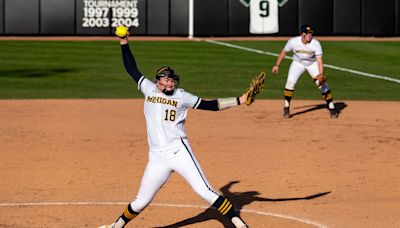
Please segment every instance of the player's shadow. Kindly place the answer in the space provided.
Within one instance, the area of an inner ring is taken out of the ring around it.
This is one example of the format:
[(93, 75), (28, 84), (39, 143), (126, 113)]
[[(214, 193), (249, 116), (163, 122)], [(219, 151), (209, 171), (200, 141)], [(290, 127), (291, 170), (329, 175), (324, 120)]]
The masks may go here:
[[(306, 113), (322, 109), (327, 109), (327, 105), (325, 104), (319, 104), (315, 105), (312, 105), (302, 106), (294, 108), (296, 110), (298, 109), (302, 109), (306, 108), (305, 110), (294, 112), (296, 113), (290, 114), (289, 118), (291, 118), (297, 115), (301, 115)], [(342, 102), (339, 102), (335, 103), (335, 108), (339, 115), (340, 115), (341, 111), (344, 109), (348, 106), (346, 103)]]
[[(235, 207), (238, 212), (246, 205), (250, 204), (257, 201), (262, 202), (277, 202), (286, 201), (307, 200), (311, 200), (328, 194), (331, 192), (324, 192), (311, 195), (303, 197), (283, 198), (269, 198), (259, 197), (260, 193), (256, 191), (238, 192), (230, 192), (230, 188), (235, 184), (239, 183), (239, 181), (232, 181), (220, 189), (223, 195), (231, 201)], [(225, 228), (230, 228), (234, 227), (230, 221), (225, 217), (220, 214), (215, 208), (211, 207), (195, 216), (172, 224), (155, 228), (175, 228), (182, 227), (210, 220), (216, 220), (223, 224)]]

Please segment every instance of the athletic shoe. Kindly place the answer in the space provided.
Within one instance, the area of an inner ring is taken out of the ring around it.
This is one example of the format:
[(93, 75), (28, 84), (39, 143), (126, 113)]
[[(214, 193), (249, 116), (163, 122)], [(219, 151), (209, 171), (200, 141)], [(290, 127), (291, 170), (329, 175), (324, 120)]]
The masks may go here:
[(290, 113), (289, 107), (284, 107), (283, 113), (283, 117), (285, 118), (289, 118), (290, 116), (289, 112)]
[(231, 220), (235, 227), (238, 228), (248, 228), (247, 224), (245, 224), (245, 223), (241, 218), (236, 216), (237, 217), (233, 217)]
[(330, 117), (333, 118), (338, 118), (338, 112), (334, 109), (329, 109), (330, 113)]

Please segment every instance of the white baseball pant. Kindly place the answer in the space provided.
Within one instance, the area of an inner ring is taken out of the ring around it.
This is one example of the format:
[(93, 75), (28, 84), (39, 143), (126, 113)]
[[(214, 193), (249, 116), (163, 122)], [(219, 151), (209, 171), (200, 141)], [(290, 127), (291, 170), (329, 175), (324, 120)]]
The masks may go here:
[[(309, 74), (312, 78), (315, 78), (320, 73), (318, 68), (318, 64), (316, 61), (310, 65), (306, 66), (296, 61), (292, 61), (292, 62), (289, 69), (288, 76), (285, 86), (285, 89), (291, 90), (295, 90), (295, 86), (298, 80), (305, 70), (307, 70)], [(325, 93), (326, 91), (330, 90), (328, 83), (324, 83), (323, 87), (319, 86), (318, 85), (316, 81), (316, 84), (321, 91), (321, 93)]]
[(208, 182), (204, 174), (200, 165), (194, 155), (187, 139), (182, 139), (168, 148), (156, 150), (154, 149), (150, 149), (149, 156), (149, 160), (142, 179), (139, 191), (134, 201), (130, 204), (133, 210), (137, 212), (140, 212), (148, 206), (156, 194), (166, 182), (173, 171), (177, 172), (179, 174), (188, 182), (195, 192), (199, 195), (211, 205), (218, 199), (219, 194), (214, 191)]

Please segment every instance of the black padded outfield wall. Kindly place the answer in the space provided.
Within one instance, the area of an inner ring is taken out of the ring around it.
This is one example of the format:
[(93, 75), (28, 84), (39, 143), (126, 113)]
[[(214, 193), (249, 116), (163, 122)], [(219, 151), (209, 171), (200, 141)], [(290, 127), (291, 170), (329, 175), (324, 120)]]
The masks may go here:
[(130, 26), (130, 32), (134, 32), (134, 34), (142, 35), (146, 35), (147, 33), (147, 17), (148, 19), (147, 10), (148, 12), (147, 1), (145, 0), (130, 0), (132, 1), (136, 1), (137, 3), (136, 2), (137, 15), (135, 15), (131, 14), (131, 19), (133, 22), (133, 26)]
[[(194, 0), (194, 36), (254, 36), (297, 35), (300, 25), (307, 23), (314, 27), (317, 35), (389, 36), (400, 36), (400, 0), (257, 0)], [(122, 24), (130, 27), (130, 32), (137, 35), (165, 35), (184, 36), (189, 35), (189, 0), (0, 0), (0, 35), (112, 35), (117, 25)]]
[(148, 5), (147, 14), (147, 20), (148, 18), (147, 27), (147, 34), (152, 35), (169, 35), (169, 30), (170, 6), (169, 1), (163, 0), (147, 0), (147, 7)]
[(0, 0), (0, 34), (3, 34), (4, 32), (4, 0)]
[(387, 0), (383, 1), (379, 0), (362, 0), (362, 34), (367, 35), (386, 35), (395, 34), (396, 22), (396, 9), (395, 5), (397, 4), (394, 2), (399, 0)]
[(39, 34), (39, 0), (5, 0), (4, 5), (4, 30), (5, 34)]
[(189, 32), (189, 19), (188, 21), (189, 15), (189, 1), (187, 0), (171, 0), (170, 3), (170, 34), (172, 35), (176, 35), (180, 36), (187, 35)]
[(65, 0), (40, 0), (40, 34), (49, 34), (51, 35), (56, 34), (66, 34), (68, 35), (75, 34), (75, 1)]
[(333, 33), (339, 35), (343, 34), (350, 35), (359, 35), (361, 32), (361, 0), (334, 0), (333, 11), (334, 12), (333, 19)]
[(397, 27), (396, 34), (399, 35), (400, 35), (400, 0), (397, 0), (396, 3), (396, 13), (397, 21), (396, 19)]
[(250, 17), (250, 13), (248, 7), (248, 5), (240, 1), (236, 0), (229, 0), (229, 6), (228, 4), (229, 9), (228, 13), (229, 17), (228, 22), (228, 32), (230, 36), (245, 36), (250, 35), (249, 31)]
[(280, 6), (279, 11), (279, 35), (290, 35), (297, 34), (297, 33), (299, 29), (299, 11), (298, 9), (299, 5), (298, 0), (290, 0), (285, 3), (285, 4)]
[(195, 35), (202, 36), (219, 36), (228, 34), (228, 0), (194, 0), (194, 31)]
[(333, 35), (333, 0), (299, 0), (299, 21), (298, 28), (304, 24), (309, 24), (314, 27), (315, 31), (318, 35)]

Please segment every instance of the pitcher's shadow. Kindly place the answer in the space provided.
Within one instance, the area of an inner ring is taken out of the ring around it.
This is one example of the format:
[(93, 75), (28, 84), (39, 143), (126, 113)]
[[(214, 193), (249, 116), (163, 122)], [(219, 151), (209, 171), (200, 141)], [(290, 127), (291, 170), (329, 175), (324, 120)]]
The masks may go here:
[[(244, 206), (256, 201), (263, 202), (277, 202), (284, 201), (307, 200), (311, 200), (328, 194), (331, 192), (324, 192), (311, 195), (303, 197), (281, 198), (269, 198), (259, 197), (260, 193), (256, 191), (238, 192), (230, 192), (230, 188), (235, 184), (239, 183), (239, 181), (232, 181), (221, 188), (222, 195), (231, 201), (235, 207), (238, 214), (243, 207)], [(222, 224), (223, 224), (225, 228), (235, 228), (232, 224), (227, 218), (223, 216), (214, 208), (210, 207), (196, 216), (180, 221), (170, 225), (157, 227), (155, 228), (177, 228), (199, 223), (210, 220), (216, 220)]]

